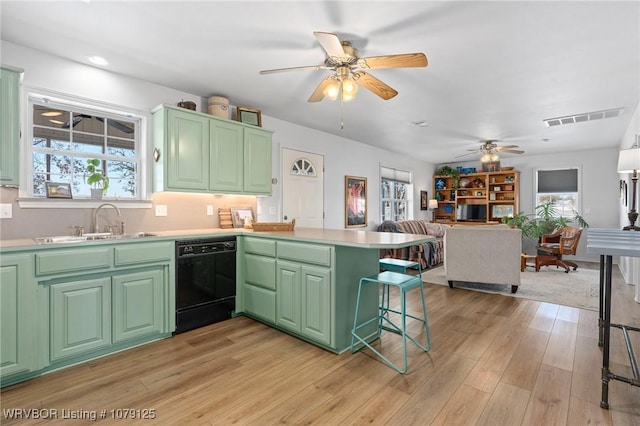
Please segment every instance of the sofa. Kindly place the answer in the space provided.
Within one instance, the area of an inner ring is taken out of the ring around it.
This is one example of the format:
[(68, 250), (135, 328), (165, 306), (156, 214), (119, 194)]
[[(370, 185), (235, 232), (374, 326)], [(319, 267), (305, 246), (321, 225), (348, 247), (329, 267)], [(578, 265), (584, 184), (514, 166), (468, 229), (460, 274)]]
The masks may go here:
[(422, 270), (428, 269), (443, 263), (444, 257), (444, 244), (443, 240), (446, 230), (451, 226), (443, 224), (434, 223), (424, 220), (408, 220), (404, 221), (385, 221), (380, 224), (377, 229), (378, 232), (391, 232), (429, 235), (436, 238), (434, 241), (416, 246), (400, 249), (390, 250), (392, 249), (381, 250), (380, 254), (380, 258), (393, 258), (418, 262), (420, 263)]
[(444, 236), (444, 261), (445, 275), (450, 287), (453, 288), (453, 283), (478, 283), (504, 285), (511, 285), (511, 292), (515, 293), (520, 285), (521, 273), (521, 255), (522, 241), (521, 230), (504, 224), (496, 225), (456, 225), (448, 228)]

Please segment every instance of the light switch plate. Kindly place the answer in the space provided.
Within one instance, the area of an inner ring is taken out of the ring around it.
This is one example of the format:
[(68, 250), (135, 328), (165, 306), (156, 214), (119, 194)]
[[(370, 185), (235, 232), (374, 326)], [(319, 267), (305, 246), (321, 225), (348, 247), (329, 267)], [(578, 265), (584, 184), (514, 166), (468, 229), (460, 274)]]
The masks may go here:
[(0, 219), (12, 218), (12, 204), (8, 204), (2, 203), (4, 204), (0, 204)]
[(213, 214), (213, 206), (211, 205), (207, 205), (207, 209), (206, 211), (208, 216), (212, 216)]
[(155, 208), (155, 216), (168, 216), (168, 212), (167, 205), (156, 205)]

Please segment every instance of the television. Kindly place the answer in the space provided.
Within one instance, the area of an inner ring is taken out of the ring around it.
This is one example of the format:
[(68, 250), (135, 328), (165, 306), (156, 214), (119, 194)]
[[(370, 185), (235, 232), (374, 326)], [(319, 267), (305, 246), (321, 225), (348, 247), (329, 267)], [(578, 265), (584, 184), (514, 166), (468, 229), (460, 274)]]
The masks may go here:
[(487, 206), (485, 205), (459, 204), (457, 211), (457, 221), (487, 221)]

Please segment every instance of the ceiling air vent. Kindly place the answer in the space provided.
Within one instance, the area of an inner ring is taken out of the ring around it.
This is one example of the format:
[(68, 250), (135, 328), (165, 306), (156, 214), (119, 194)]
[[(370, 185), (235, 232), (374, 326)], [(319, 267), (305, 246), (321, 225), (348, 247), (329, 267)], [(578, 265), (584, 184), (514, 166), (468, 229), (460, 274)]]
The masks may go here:
[(616, 108), (613, 109), (598, 111), (567, 116), (544, 119), (543, 122), (549, 127), (557, 126), (560, 125), (577, 123), (589, 121), (606, 118), (612, 118), (617, 117), (624, 112), (624, 108)]

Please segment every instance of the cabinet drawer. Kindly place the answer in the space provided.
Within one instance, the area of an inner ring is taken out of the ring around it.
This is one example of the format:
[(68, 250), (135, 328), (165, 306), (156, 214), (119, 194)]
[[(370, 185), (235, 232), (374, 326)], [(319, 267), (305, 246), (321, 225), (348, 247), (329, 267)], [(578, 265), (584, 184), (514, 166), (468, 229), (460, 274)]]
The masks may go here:
[(170, 260), (174, 249), (174, 244), (170, 242), (150, 242), (146, 243), (141, 243), (119, 246), (115, 247), (115, 265), (118, 266), (159, 261), (166, 261)]
[(286, 259), (330, 267), (331, 265), (331, 259), (332, 247), (328, 246), (317, 245), (285, 242), (278, 242), (277, 245), (278, 259)]
[(49, 252), (37, 253), (35, 256), (35, 261), (36, 275), (42, 275), (62, 273), (109, 268), (113, 265), (113, 247), (109, 246), (103, 247), (83, 248), (73, 249), (57, 250)]
[(245, 266), (245, 282), (255, 285), (273, 290), (276, 290), (276, 259), (248, 254), (245, 257), (246, 268)]
[(276, 296), (275, 292), (262, 288), (249, 285), (244, 285), (244, 296), (245, 312), (265, 320), (273, 324), (276, 322)]
[(276, 243), (275, 241), (259, 238), (245, 237), (244, 244), (244, 251), (247, 253), (251, 253), (268, 256), (275, 257), (276, 253)]

